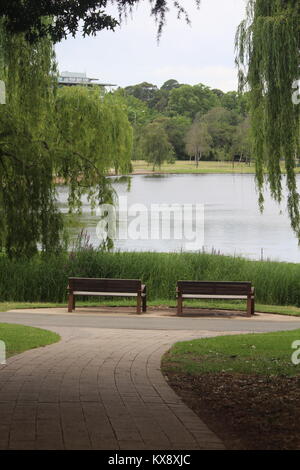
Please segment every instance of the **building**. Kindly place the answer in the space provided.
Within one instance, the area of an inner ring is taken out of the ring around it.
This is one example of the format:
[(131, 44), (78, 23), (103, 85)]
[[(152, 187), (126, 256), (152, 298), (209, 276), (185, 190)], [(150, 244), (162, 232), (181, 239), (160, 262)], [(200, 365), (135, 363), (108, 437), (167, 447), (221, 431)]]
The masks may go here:
[(110, 87), (114, 87), (118, 85), (106, 83), (100, 83), (97, 78), (91, 78), (87, 77), (86, 73), (82, 73), (70, 72), (66, 71), (61, 73), (59, 77), (58, 82), (60, 86), (95, 86)]

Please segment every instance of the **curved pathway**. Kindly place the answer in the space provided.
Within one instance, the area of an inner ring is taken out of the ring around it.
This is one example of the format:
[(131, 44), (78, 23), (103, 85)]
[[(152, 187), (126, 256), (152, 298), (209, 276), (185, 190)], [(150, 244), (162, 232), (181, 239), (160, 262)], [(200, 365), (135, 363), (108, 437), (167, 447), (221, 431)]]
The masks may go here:
[[(182, 449), (224, 449), (222, 442), (182, 401), (168, 385), (160, 370), (161, 355), (176, 341), (226, 334), (220, 323), (218, 332), (205, 330), (205, 320), (201, 319), (203, 330), (194, 319), (185, 319), (190, 328), (165, 330), (165, 323), (159, 323), (161, 319), (152, 317), (153, 328), (127, 329), (121, 326), (123, 317), (110, 317), (111, 327), (100, 327), (103, 317), (97, 316), (92, 317), (98, 322), (98, 327), (84, 326), (88, 322), (84, 315), (77, 315), (77, 326), (61, 326), (68, 321), (72, 323), (72, 318), (67, 315), (48, 316), (48, 327), (45, 315), (17, 313), (0, 314), (0, 322), (7, 321), (45, 327), (59, 333), (62, 339), (59, 343), (20, 354), (9, 359), (6, 366), (0, 366), (0, 449), (133, 449)], [(227, 329), (235, 332), (247, 330), (252, 331), (253, 320), (237, 322), (236, 326), (230, 325), (231, 320), (227, 320)], [(285, 329), (282, 322), (270, 322), (270, 329)], [(300, 327), (300, 321), (283, 323), (288, 328)], [(143, 317), (135, 320), (142, 327)], [(218, 320), (212, 320), (217, 328)]]

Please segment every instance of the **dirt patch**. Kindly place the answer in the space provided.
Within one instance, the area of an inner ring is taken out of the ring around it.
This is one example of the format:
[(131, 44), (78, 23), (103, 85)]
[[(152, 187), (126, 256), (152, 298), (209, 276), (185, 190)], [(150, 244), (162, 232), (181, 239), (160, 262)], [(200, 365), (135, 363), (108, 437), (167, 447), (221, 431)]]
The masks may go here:
[(194, 376), (167, 372), (167, 378), (170, 385), (183, 400), (223, 441), (227, 449), (252, 450), (300, 450), (300, 377), (270, 377), (222, 373), (217, 374), (213, 373)]

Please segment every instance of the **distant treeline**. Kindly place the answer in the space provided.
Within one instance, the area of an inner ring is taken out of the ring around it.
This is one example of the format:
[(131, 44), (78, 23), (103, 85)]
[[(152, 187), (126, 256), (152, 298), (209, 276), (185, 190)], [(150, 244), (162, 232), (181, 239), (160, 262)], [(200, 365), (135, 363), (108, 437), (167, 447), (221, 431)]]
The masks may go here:
[(234, 91), (225, 93), (218, 89), (212, 89), (200, 83), (193, 86), (179, 83), (173, 79), (164, 83), (161, 88), (146, 82), (124, 88), (119, 88), (115, 93), (122, 96), (127, 105), (128, 117), (134, 129), (134, 137), (133, 160), (148, 160), (158, 166), (164, 161), (195, 159), (196, 163), (200, 160), (233, 160), (237, 155), (243, 160), (249, 160), (251, 156), (250, 125), (249, 123), (247, 94), (240, 94)]

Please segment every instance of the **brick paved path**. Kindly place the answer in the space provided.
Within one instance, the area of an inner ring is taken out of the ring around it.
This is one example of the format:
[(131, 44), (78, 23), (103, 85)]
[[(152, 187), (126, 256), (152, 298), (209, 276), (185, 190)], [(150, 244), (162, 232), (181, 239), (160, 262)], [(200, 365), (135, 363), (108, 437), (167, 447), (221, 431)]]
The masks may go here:
[(29, 351), (9, 359), (8, 364), (0, 367), (0, 449), (159, 449), (223, 449), (223, 444), (190, 409), (186, 407), (165, 381), (160, 371), (160, 359), (163, 354), (175, 341), (210, 335), (208, 332), (129, 330), (57, 327), (52, 329), (62, 335), (62, 341), (47, 347)]

